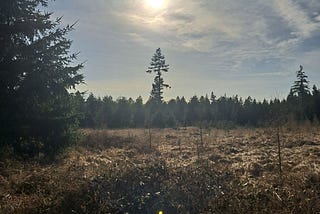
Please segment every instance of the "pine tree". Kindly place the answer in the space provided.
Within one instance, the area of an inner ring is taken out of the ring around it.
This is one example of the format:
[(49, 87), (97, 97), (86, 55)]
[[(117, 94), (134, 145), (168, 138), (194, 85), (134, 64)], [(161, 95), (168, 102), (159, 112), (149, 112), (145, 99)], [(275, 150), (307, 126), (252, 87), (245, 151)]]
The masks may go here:
[(297, 71), (297, 79), (294, 83), (294, 84), (291, 88), (291, 89), (290, 93), (294, 95), (298, 95), (298, 97), (305, 97), (305, 96), (310, 94), (309, 85), (308, 86), (309, 82), (307, 79), (308, 77), (303, 70), (303, 66), (301, 65), (300, 64), (300, 69), (301, 70)]
[(83, 82), (83, 76), (77, 72), (82, 68), (82, 64), (70, 65), (76, 58), (77, 54), (69, 53), (72, 41), (65, 37), (73, 28), (73, 26), (59, 27), (62, 18), (51, 20), (51, 13), (43, 13), (40, 9), (47, 6), (48, 0), (1, 0), (0, 13), (0, 107), (0, 144), (12, 144), (16, 151), (31, 155), (41, 152), (48, 154), (54, 153), (64, 146), (69, 141), (77, 120), (77, 115), (72, 96), (68, 90)]
[(162, 49), (158, 48), (153, 56), (151, 60), (150, 66), (149, 66), (147, 71), (145, 72), (150, 73), (155, 72), (156, 74), (154, 81), (153, 85), (152, 83), (151, 99), (159, 103), (161, 103), (163, 98), (162, 93), (163, 95), (163, 89), (166, 88), (172, 88), (167, 84), (165, 84), (163, 79), (162, 76), (162, 72), (168, 72), (169, 68), (169, 65), (166, 64), (164, 55), (162, 55), (161, 50)]

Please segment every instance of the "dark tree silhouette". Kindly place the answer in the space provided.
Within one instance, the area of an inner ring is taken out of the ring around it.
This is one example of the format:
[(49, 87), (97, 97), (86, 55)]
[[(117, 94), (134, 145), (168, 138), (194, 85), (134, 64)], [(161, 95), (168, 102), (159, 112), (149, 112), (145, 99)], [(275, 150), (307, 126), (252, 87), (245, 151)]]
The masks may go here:
[(305, 96), (310, 94), (309, 85), (308, 86), (309, 82), (307, 79), (308, 77), (303, 70), (303, 66), (301, 64), (300, 66), (300, 70), (297, 71), (297, 79), (294, 83), (294, 84), (291, 89), (290, 94), (297, 95), (299, 96), (297, 97), (305, 97)]
[(151, 99), (157, 102), (162, 102), (163, 96), (162, 96), (164, 87), (165, 88), (170, 88), (170, 86), (169, 85), (164, 83), (164, 81), (162, 77), (162, 72), (168, 72), (169, 68), (169, 65), (166, 64), (164, 55), (162, 55), (161, 50), (162, 49), (158, 48), (153, 56), (151, 60), (150, 66), (149, 66), (147, 71), (145, 72), (150, 73), (155, 72), (156, 74), (154, 81), (153, 85), (152, 83)]
[[(218, 97), (211, 93), (211, 96), (194, 96), (187, 102), (184, 97), (178, 97), (167, 102), (163, 102), (159, 99), (159, 103), (153, 101), (156, 99), (149, 99), (144, 105), (141, 96), (134, 101), (130, 98), (127, 100), (123, 98), (113, 101), (111, 96), (106, 103), (100, 99), (95, 98), (93, 95), (89, 96), (85, 103), (85, 112), (87, 124), (95, 124), (95, 127), (109, 127), (113, 128), (132, 127), (157, 127), (161, 128), (166, 127), (206, 125), (221, 128), (230, 128), (238, 126), (250, 126), (254, 127), (283, 124), (292, 119), (299, 121), (303, 121), (308, 120), (312, 122), (320, 119), (320, 94), (319, 89), (315, 86), (310, 94), (307, 83), (307, 76), (302, 72), (302, 68), (296, 73), (300, 81), (296, 81), (296, 87), (292, 87), (287, 98), (282, 100), (278, 99), (259, 101), (249, 96), (245, 100), (236, 95), (229, 97), (225, 95)], [(105, 117), (102, 124), (98, 121)], [(99, 102), (92, 106), (93, 101)], [(110, 109), (107, 111), (101, 111), (101, 109)], [(300, 88), (301, 82), (303, 86)], [(83, 107), (78, 108), (83, 110)], [(303, 104), (301, 101), (303, 97)]]
[(136, 100), (133, 106), (134, 109), (133, 110), (133, 127), (142, 127), (144, 126), (145, 118), (145, 112), (143, 102), (143, 100), (141, 96), (139, 96)]
[(1, 93), (0, 98), (0, 144), (12, 144), (16, 151), (33, 155), (39, 152), (51, 154), (63, 147), (70, 139), (74, 126), (77, 122), (77, 116), (73, 97), (69, 94), (68, 90), (83, 82), (83, 76), (77, 72), (83, 67), (81, 63), (74, 66), (70, 65), (76, 58), (76, 54), (69, 53), (71, 41), (65, 37), (73, 29), (73, 25), (60, 28), (61, 18), (51, 21), (51, 13), (40, 12), (40, 9), (47, 6), (47, 0), (2, 0), (0, 8), (0, 86)]
[(300, 64), (300, 68), (296, 73), (297, 80), (296, 80), (291, 88), (288, 98), (289, 102), (292, 104), (296, 112), (297, 119), (300, 121), (304, 119), (304, 117), (309, 117), (307, 118), (311, 119), (312, 115), (310, 107), (311, 101), (310, 91), (309, 86), (309, 82), (307, 79), (308, 77), (303, 70), (303, 66), (301, 65)]

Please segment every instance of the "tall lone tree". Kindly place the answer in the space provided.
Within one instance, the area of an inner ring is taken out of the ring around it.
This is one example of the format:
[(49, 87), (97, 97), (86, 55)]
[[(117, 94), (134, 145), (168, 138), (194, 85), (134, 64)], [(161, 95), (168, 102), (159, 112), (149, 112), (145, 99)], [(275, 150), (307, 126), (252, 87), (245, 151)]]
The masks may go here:
[(289, 94), (288, 99), (292, 100), (296, 100), (296, 104), (299, 104), (296, 106), (297, 112), (297, 118), (299, 121), (303, 120), (307, 116), (306, 112), (308, 108), (308, 103), (310, 96), (309, 82), (307, 79), (308, 77), (303, 70), (303, 66), (301, 65), (300, 64), (300, 68), (296, 73), (297, 79), (292, 86)]
[(294, 84), (291, 88), (291, 94), (296, 95), (301, 98), (305, 97), (305, 96), (310, 94), (309, 83), (309, 82), (307, 79), (308, 77), (303, 70), (303, 66), (301, 65), (300, 64), (300, 68), (297, 72), (297, 79), (294, 83)]
[(159, 47), (151, 59), (151, 62), (149, 67), (148, 68), (147, 73), (152, 73), (152, 72), (156, 73), (156, 75), (154, 79), (154, 83), (152, 84), (151, 99), (159, 103), (161, 103), (163, 98), (162, 93), (163, 95), (163, 89), (166, 88), (172, 88), (167, 84), (165, 84), (163, 79), (162, 76), (162, 72), (168, 72), (170, 66), (166, 64), (164, 55), (162, 55), (161, 50)]
[(0, 13), (0, 127), (0, 145), (10, 145), (14, 147), (15, 151), (35, 155), (40, 152), (46, 154), (51, 155), (64, 146), (71, 138), (77, 119), (77, 113), (74, 106), (75, 98), (67, 91), (83, 81), (83, 76), (77, 72), (84, 66), (80, 64), (74, 64), (77, 54), (69, 52), (72, 41), (64, 37), (73, 29), (73, 25), (60, 28), (61, 18), (51, 20), (52, 13), (44, 12), (40, 9), (48, 6), (48, 0), (1, 0)]

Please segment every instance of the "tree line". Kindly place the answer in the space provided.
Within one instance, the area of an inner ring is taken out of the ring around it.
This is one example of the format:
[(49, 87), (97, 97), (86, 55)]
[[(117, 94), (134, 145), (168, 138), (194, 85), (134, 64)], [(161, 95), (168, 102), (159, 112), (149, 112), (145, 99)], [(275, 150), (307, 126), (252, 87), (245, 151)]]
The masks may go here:
[(204, 125), (218, 127), (251, 126), (266, 126), (276, 122), (283, 123), (291, 119), (298, 121), (308, 120), (312, 122), (320, 120), (320, 110), (319, 91), (316, 86), (310, 92), (308, 77), (304, 71), (302, 64), (296, 74), (297, 80), (294, 82), (286, 99), (278, 100), (280, 99), (258, 101), (250, 97), (243, 99), (237, 95), (229, 97), (225, 95), (217, 98), (213, 92), (208, 96), (194, 96), (187, 100), (183, 97), (178, 97), (167, 102), (163, 102), (163, 90), (171, 87), (163, 81), (162, 72), (169, 72), (169, 66), (166, 62), (160, 48), (158, 48), (152, 57), (150, 65), (146, 72), (156, 74), (149, 99), (144, 105), (141, 96), (136, 99), (121, 97), (115, 100), (110, 96), (106, 96), (102, 98), (97, 98), (92, 94), (85, 100), (79, 92), (77, 95), (78, 109), (82, 114), (80, 125), (87, 128), (107, 128), (150, 127), (157, 127), (161, 128), (168, 127)]
[(157, 127), (162, 128), (166, 127), (195, 126), (201, 124), (221, 128), (240, 126), (249, 126), (253, 127), (262, 126), (268, 126), (279, 119), (283, 122), (290, 120), (316, 122), (320, 120), (320, 92), (315, 85), (312, 90), (301, 99), (298, 95), (290, 93), (286, 99), (278, 99), (258, 101), (250, 97), (243, 99), (237, 96), (225, 96), (216, 97), (212, 92), (210, 96), (194, 96), (189, 99), (182, 97), (159, 103), (151, 99), (144, 104), (141, 96), (136, 99), (121, 97), (115, 100), (110, 96), (106, 96), (102, 98), (96, 97), (92, 94), (86, 99), (79, 93), (76, 95), (79, 113), (81, 113), (80, 126), (84, 128), (118, 128)]

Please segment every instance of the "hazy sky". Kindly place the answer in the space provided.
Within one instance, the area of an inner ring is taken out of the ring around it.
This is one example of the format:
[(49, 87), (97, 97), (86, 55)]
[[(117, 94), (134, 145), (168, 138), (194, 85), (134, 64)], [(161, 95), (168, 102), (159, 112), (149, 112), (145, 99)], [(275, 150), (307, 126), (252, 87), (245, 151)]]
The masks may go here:
[(165, 90), (164, 95), (166, 99), (182, 96), (189, 98), (194, 95), (203, 95), (208, 94), (212, 91), (219, 96), (224, 94), (231, 95), (237, 94), (243, 97), (252, 96), (259, 99), (266, 98), (283, 97), (287, 95), (292, 84), (295, 79), (295, 72), (302, 63), (311, 83), (320, 86), (320, 0), (164, 0), (164, 4), (159, 8), (152, 7), (148, 0), (58, 0), (50, 2), (49, 10), (54, 12), (54, 16), (63, 16), (63, 24), (71, 24), (78, 20), (75, 30), (70, 35), (73, 41), (72, 51), (81, 51), (79, 61), (87, 61), (83, 70), (87, 84), (78, 88), (93, 93), (98, 96), (111, 95), (115, 98), (123, 96), (136, 98), (140, 95), (147, 99), (151, 90), (151, 86), (154, 76), (145, 72), (156, 49), (160, 47), (170, 67), (169, 72), (164, 75), (165, 82), (172, 86), (170, 90)]

